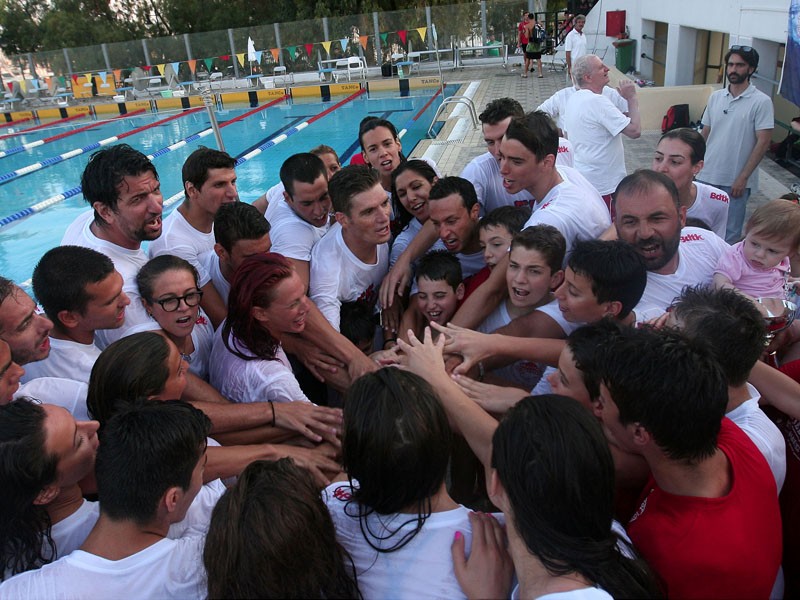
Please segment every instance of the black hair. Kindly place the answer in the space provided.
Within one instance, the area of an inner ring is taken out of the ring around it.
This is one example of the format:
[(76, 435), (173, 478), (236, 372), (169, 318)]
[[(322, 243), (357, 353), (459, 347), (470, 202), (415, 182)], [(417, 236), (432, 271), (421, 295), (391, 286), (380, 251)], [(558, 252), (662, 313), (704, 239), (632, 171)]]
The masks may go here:
[(551, 271), (551, 275), (556, 273), (562, 269), (566, 248), (566, 240), (559, 230), (551, 225), (539, 224), (527, 228), (515, 234), (510, 245), (511, 251), (518, 247), (539, 252), (545, 260)]
[(693, 128), (683, 127), (668, 131), (661, 136), (659, 143), (666, 139), (674, 139), (685, 143), (690, 149), (690, 163), (693, 165), (704, 159), (706, 150), (706, 142), (704, 137)]
[(655, 443), (672, 460), (693, 465), (715, 454), (717, 438), (728, 400), (728, 386), (721, 368), (705, 345), (689, 340), (678, 332), (667, 329), (659, 330), (624, 328), (603, 351), (602, 362), (603, 381), (619, 411), (619, 420), (621, 424), (638, 423), (650, 433)]
[[(154, 165), (147, 156), (126, 144), (119, 144), (104, 148), (92, 154), (81, 178), (81, 185), (83, 196), (91, 207), (97, 202), (107, 206), (116, 212), (119, 195), (118, 188), (126, 176), (137, 176), (150, 171), (157, 180), (158, 175)], [(102, 220), (95, 210), (95, 222), (102, 222)]]
[(481, 122), (485, 124), (494, 125), (509, 117), (521, 117), (525, 114), (524, 109), (518, 100), (508, 97), (494, 99), (489, 102), (478, 117)]
[(170, 342), (163, 336), (151, 330), (132, 334), (115, 341), (103, 350), (93, 366), (90, 377), (86, 403), (90, 416), (101, 423), (103, 430), (110, 418), (124, 406), (139, 398), (148, 398), (159, 394), (164, 388), (169, 376), (169, 368), (167, 364), (170, 352)]
[(395, 216), (396, 224), (400, 231), (406, 227), (413, 217), (411, 214), (399, 200), (399, 196), (396, 187), (396, 180), (398, 176), (406, 171), (411, 171), (421, 176), (433, 185), (438, 176), (434, 168), (428, 162), (417, 159), (413, 159), (402, 162), (392, 173), (391, 193), (393, 200), (398, 200), (392, 203), (396, 212)]
[(150, 524), (157, 515), (158, 505), (166, 491), (172, 487), (179, 487), (185, 491), (190, 487), (193, 472), (205, 451), (207, 437), (212, 424), (203, 412), (189, 404), (179, 400), (157, 401), (140, 400), (119, 410), (107, 423), (102, 442), (98, 448), (95, 469), (101, 513), (114, 520), (132, 521), (141, 526)]
[(56, 554), (56, 547), (51, 535), (51, 520), (44, 506), (33, 503), (43, 488), (56, 482), (58, 457), (45, 450), (45, 413), (41, 405), (33, 399), (25, 397), (0, 406), (0, 472), (3, 484), (0, 488), (0, 581), (11, 575), (37, 568), (51, 560)]
[(447, 176), (439, 179), (433, 186), (429, 194), (429, 201), (434, 201), (454, 194), (460, 196), (465, 207), (469, 212), (474, 205), (478, 203), (477, 194), (472, 183), (464, 178), (456, 176)]
[(567, 336), (566, 343), (572, 355), (576, 367), (581, 373), (584, 385), (592, 402), (600, 396), (600, 384), (602, 380), (602, 362), (601, 357), (606, 346), (610, 344), (620, 330), (619, 324), (611, 318), (604, 318), (597, 322), (577, 328)]
[[(362, 151), (366, 151), (363, 141), (363, 136), (367, 133), (379, 127), (384, 127), (388, 129), (395, 140), (399, 140), (398, 132), (395, 126), (389, 120), (373, 116), (366, 116), (360, 123), (358, 136)], [(401, 162), (405, 160), (401, 154)]]
[(215, 241), (221, 245), (227, 252), (231, 252), (234, 244), (240, 240), (253, 240), (261, 238), (270, 232), (271, 226), (262, 213), (252, 205), (242, 202), (222, 203), (214, 218), (214, 233)]
[(672, 306), (673, 314), (680, 324), (680, 330), (688, 337), (707, 345), (721, 367), (730, 386), (740, 386), (746, 383), (752, 369), (763, 353), (767, 333), (764, 320), (755, 304), (749, 299), (733, 289), (717, 289), (707, 286), (685, 287), (680, 296)]
[(507, 229), (512, 235), (521, 231), (526, 222), (529, 220), (532, 210), (527, 206), (512, 206), (509, 205), (497, 207), (480, 219), (479, 226), (482, 229), (492, 226), (496, 227), (501, 226)]
[(375, 335), (376, 322), (373, 309), (369, 304), (363, 301), (343, 302), (340, 309), (340, 333), (355, 345), (373, 339)]
[[(365, 541), (378, 552), (391, 552), (402, 548), (416, 536), (431, 513), (431, 499), (443, 486), (452, 445), (452, 433), (443, 407), (430, 385), (414, 374), (394, 368), (385, 368), (362, 376), (351, 385), (345, 396), (342, 444), (342, 462), (354, 489), (353, 495), (345, 510), (348, 517), (358, 518)], [(373, 513), (384, 515), (410, 510), (409, 519), (384, 536), (370, 530), (368, 516)], [(414, 528), (392, 543), (392, 539), (406, 523), (414, 523)]]
[(463, 277), (461, 264), (458, 258), (447, 250), (435, 250), (427, 253), (419, 259), (416, 270), (416, 278), (418, 282), (423, 277), (433, 281), (446, 281), (449, 286), (455, 291), (463, 281)]
[(536, 157), (537, 161), (542, 161), (547, 155), (551, 155), (555, 158), (558, 154), (559, 139), (558, 130), (553, 120), (546, 112), (537, 110), (528, 113), (523, 117), (512, 118), (504, 138), (516, 140), (524, 146)]
[[(580, 403), (556, 394), (524, 398), (508, 411), (493, 435), (492, 464), (511, 504), (511, 518), (528, 551), (540, 561), (550, 575), (558, 577), (576, 572), (614, 597), (647, 597), (659, 594), (644, 560), (627, 558), (620, 550), (621, 541), (612, 530), (615, 488), (613, 460), (600, 424)], [(626, 543), (626, 551), (633, 551)]]
[(679, 194), (674, 181), (664, 174), (648, 169), (640, 169), (622, 179), (613, 194), (613, 201), (615, 205), (620, 196), (646, 196), (651, 194), (654, 188), (659, 186), (664, 188), (671, 196), (677, 210), (680, 206)]
[(93, 249), (77, 246), (57, 246), (44, 254), (37, 264), (33, 272), (32, 283), (34, 294), (52, 323), (61, 324), (57, 314), (62, 311), (77, 312), (84, 316), (88, 303), (92, 298), (86, 289), (88, 285), (101, 282), (114, 272), (114, 265), (109, 257)]
[(641, 299), (647, 283), (647, 273), (645, 261), (637, 250), (630, 244), (621, 240), (586, 240), (575, 243), (567, 263), (576, 274), (584, 276), (591, 281), (591, 289), (598, 303), (617, 301), (622, 305), (617, 318), (622, 319), (628, 316)]
[(298, 182), (312, 184), (321, 176), (327, 180), (327, 170), (323, 161), (317, 155), (310, 153), (299, 153), (291, 156), (285, 160), (280, 169), (280, 179), (288, 195), (292, 197), (294, 193), (294, 183)]
[(343, 213), (349, 216), (353, 197), (374, 187), (380, 185), (380, 178), (377, 171), (365, 165), (351, 165), (341, 169), (334, 174), (329, 181), (329, 193), (335, 211)]
[(201, 145), (198, 149), (191, 153), (184, 163), (182, 169), (182, 180), (184, 184), (190, 183), (199, 191), (207, 180), (211, 169), (235, 169), (235, 160), (226, 152), (202, 146)]
[(757, 69), (759, 64), (759, 55), (755, 48), (750, 47), (746, 51), (743, 46), (738, 46), (736, 45), (731, 47), (725, 55), (723, 63), (726, 65), (732, 54), (738, 54), (748, 65), (754, 69)]

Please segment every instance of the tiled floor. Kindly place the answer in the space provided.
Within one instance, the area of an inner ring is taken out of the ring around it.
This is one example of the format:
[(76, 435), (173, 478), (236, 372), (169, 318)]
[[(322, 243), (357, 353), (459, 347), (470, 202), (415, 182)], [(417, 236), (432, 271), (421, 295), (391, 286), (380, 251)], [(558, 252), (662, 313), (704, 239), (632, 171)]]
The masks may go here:
[[(530, 73), (528, 78), (521, 78), (521, 59), (513, 56), (510, 63), (505, 69), (499, 62), (484, 66), (468, 66), (462, 70), (442, 69), (446, 83), (464, 82), (460, 94), (472, 82), (479, 82), (472, 99), (479, 114), (490, 100), (502, 97), (512, 97), (518, 99), (526, 110), (532, 110), (551, 95), (568, 84), (564, 70), (552, 71), (545, 66), (543, 80)], [(471, 159), (485, 151), (481, 129), (473, 129), (466, 109), (448, 109), (448, 114), (461, 112), (462, 119), (451, 119), (442, 130), (436, 140), (421, 143), (414, 152), (415, 157), (427, 153), (435, 159), (442, 173), (448, 175), (458, 174)], [(788, 186), (797, 181), (796, 176), (765, 157), (760, 166), (760, 190), (752, 195), (748, 208), (750, 212), (766, 200), (776, 198), (788, 192)], [(639, 168), (649, 168), (654, 150), (661, 135), (661, 131), (647, 131), (637, 140), (624, 138), (626, 164), (629, 173)]]

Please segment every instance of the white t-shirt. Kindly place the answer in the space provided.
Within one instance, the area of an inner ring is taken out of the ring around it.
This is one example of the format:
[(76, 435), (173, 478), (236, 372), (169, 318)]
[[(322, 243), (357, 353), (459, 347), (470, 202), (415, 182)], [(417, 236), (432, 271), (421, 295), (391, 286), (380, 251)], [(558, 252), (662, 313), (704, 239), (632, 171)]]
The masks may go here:
[(556, 165), (559, 166), (574, 167), (574, 153), (572, 145), (568, 139), (559, 136), (559, 144), (556, 159)]
[(71, 600), (127, 598), (133, 595), (139, 598), (160, 598), (205, 599), (207, 592), (202, 556), (205, 538), (199, 534), (175, 540), (165, 538), (135, 554), (120, 560), (109, 560), (81, 550), (77, 550), (62, 558), (39, 569), (20, 574), (0, 584), (0, 595), (5, 599), (57, 598), (61, 600)]
[(586, 54), (587, 54), (587, 42), (585, 33), (579, 33), (574, 27), (567, 35), (565, 39), (564, 46), (565, 51), (571, 52), (570, 58), (573, 65), (578, 58)]
[[(536, 598), (538, 600), (613, 600), (613, 597), (603, 589), (595, 587), (588, 587), (575, 590), (545, 594)], [(517, 585), (512, 591), (511, 596), (511, 600), (519, 600), (519, 586)]]
[(700, 220), (707, 224), (715, 234), (724, 239), (726, 230), (729, 206), (729, 196), (723, 191), (707, 184), (695, 181), (696, 191), (696, 197), (695, 201), (687, 211), (687, 218), (692, 217)]
[(123, 290), (130, 299), (130, 304), (126, 307), (124, 324), (119, 328), (113, 329), (97, 330), (95, 334), (95, 343), (101, 350), (122, 337), (141, 331), (159, 329), (158, 325), (149, 317), (141, 301), (135, 279), (138, 272), (148, 261), (148, 256), (141, 248), (130, 250), (96, 237), (90, 228), (93, 221), (93, 212), (80, 214), (70, 226), (62, 239), (61, 245), (74, 245), (94, 249), (108, 256), (123, 279)]
[(566, 167), (556, 167), (563, 181), (552, 188), (542, 200), (536, 203), (532, 216), (525, 224), (524, 228), (540, 224), (552, 225), (561, 232), (566, 241), (565, 265), (575, 242), (598, 238), (611, 224), (610, 214), (599, 193), (577, 169)]
[[(226, 348), (222, 338), (222, 326), (216, 332), (211, 356), (209, 374), (210, 384), (224, 396), (232, 401), (241, 403), (275, 401), (276, 402), (309, 401), (300, 388), (287, 357), (281, 346), (277, 348), (275, 360), (256, 359), (245, 360), (235, 355)], [(231, 333), (231, 346), (237, 348), (244, 354), (250, 356), (254, 356), (240, 341), (234, 345), (234, 339)]]
[(747, 388), (750, 394), (750, 398), (730, 412), (726, 413), (727, 417), (742, 429), (765, 457), (776, 480), (777, 488), (779, 494), (785, 481), (786, 469), (786, 442), (778, 427), (771, 421), (759, 406), (760, 394), (757, 389), (748, 383)]
[(88, 344), (83, 344), (70, 340), (64, 340), (50, 337), (51, 351), (46, 359), (26, 364), (22, 382), (26, 383), (40, 377), (58, 377), (83, 382), (88, 384), (92, 368), (101, 351), (94, 343)]
[(268, 205), (265, 213), (265, 217), (272, 226), (272, 221), (275, 209), (282, 203), (285, 202), (283, 195), (285, 188), (282, 182), (278, 181), (275, 185), (268, 189), (265, 195), (268, 202)]
[(199, 231), (191, 225), (180, 211), (176, 209), (164, 219), (162, 232), (160, 237), (150, 243), (148, 250), (149, 257), (153, 258), (162, 255), (172, 255), (182, 258), (194, 266), (198, 273), (200, 287), (206, 285), (210, 279), (209, 275), (199, 257), (204, 253), (213, 250), (215, 240), (212, 226), (211, 232), (207, 233)]
[(99, 517), (99, 504), (94, 501), (83, 500), (79, 509), (64, 519), (52, 525), (51, 535), (55, 543), (56, 553), (50, 560), (55, 560), (71, 553), (79, 548), (84, 542)]
[(270, 238), (272, 243), (271, 252), (279, 253), (288, 258), (307, 262), (311, 260), (311, 251), (314, 246), (330, 228), (330, 224), (323, 227), (315, 227), (298, 216), (287, 202), (282, 198), (275, 201), (270, 203), (268, 212), (270, 213), (268, 220), (271, 225)]
[[(555, 121), (558, 128), (561, 129), (565, 136), (568, 136), (565, 124), (565, 119), (567, 103), (569, 99), (578, 89), (573, 86), (569, 86), (558, 91), (540, 105), (537, 109), (548, 113)], [(601, 94), (607, 98), (623, 113), (628, 113), (628, 102), (615, 89), (605, 85)]]
[(381, 283), (388, 270), (389, 254), (388, 243), (377, 245), (377, 259), (375, 264), (365, 264), (353, 254), (344, 241), (340, 224), (335, 223), (330, 230), (313, 248), (310, 270), (309, 296), (332, 326), (339, 332), (341, 303), (360, 300), (370, 305), (375, 305)]
[(572, 94), (567, 104), (565, 124), (574, 149), (574, 158), (575, 168), (591, 182), (602, 196), (614, 192), (618, 184), (626, 175), (624, 151), (621, 133), (632, 120), (624, 114), (604, 95), (595, 93), (587, 89), (581, 89)]
[(499, 161), (493, 157), (491, 153), (487, 152), (471, 160), (463, 169), (460, 176), (473, 184), (481, 207), (481, 217), (496, 208), (503, 206), (522, 206), (533, 207), (534, 197), (526, 190), (522, 190), (514, 194), (509, 193), (503, 186), (503, 178), (500, 173)]
[(212, 250), (203, 254), (200, 258), (206, 269), (215, 288), (227, 306), (230, 290), (230, 284), (221, 273), (219, 262), (219, 256)]
[[(365, 539), (357, 515), (357, 506), (348, 504), (352, 490), (348, 484), (340, 482), (329, 485), (322, 493), (336, 528), (337, 539), (352, 557), (355, 566), (359, 588), (364, 598), (422, 599), (465, 598), (455, 577), (450, 549), (456, 531), (460, 531), (465, 537), (467, 553), (471, 547), (471, 529), (468, 516), (470, 511), (462, 506), (450, 511), (432, 513), (423, 526), (413, 539), (400, 549), (390, 553), (377, 553)], [(410, 514), (379, 515), (374, 512), (365, 518), (368, 524), (364, 530), (373, 534), (372, 543), (377, 546), (389, 547), (402, 538), (403, 533), (414, 529), (416, 522)], [(387, 539), (382, 539), (396, 529), (402, 531)]]
[[(419, 233), (423, 226), (421, 222), (415, 218), (412, 218), (404, 229), (397, 236), (391, 246), (390, 259), (390, 267), (394, 265), (397, 260), (409, 245), (416, 235)], [(429, 251), (440, 250), (447, 250), (441, 239), (437, 239)]]
[(214, 338), (214, 328), (208, 316), (201, 308), (195, 323), (191, 336), (194, 349), (188, 359), (189, 367), (189, 371), (205, 381), (208, 381), (209, 364)]
[(68, 379), (51, 377), (41, 377), (24, 384), (14, 393), (14, 398), (29, 397), (35, 398), (43, 403), (59, 406), (71, 413), (76, 420), (87, 421), (89, 417), (86, 402), (88, 387), (87, 383)]
[(647, 283), (642, 298), (635, 308), (636, 320), (640, 322), (661, 315), (681, 293), (685, 286), (706, 285), (711, 283), (715, 269), (723, 252), (728, 248), (728, 244), (714, 233), (703, 229), (692, 227), (683, 227), (679, 247), (679, 262), (675, 273), (666, 275), (647, 271)]

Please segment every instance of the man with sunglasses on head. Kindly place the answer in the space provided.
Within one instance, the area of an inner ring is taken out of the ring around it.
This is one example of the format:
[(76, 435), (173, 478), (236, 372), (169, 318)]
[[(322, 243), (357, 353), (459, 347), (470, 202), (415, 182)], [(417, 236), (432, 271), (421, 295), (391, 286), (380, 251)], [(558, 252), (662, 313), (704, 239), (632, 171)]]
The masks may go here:
[(719, 188), (728, 193), (730, 200), (727, 228), (725, 239), (729, 243), (735, 243), (740, 239), (746, 211), (746, 205), (752, 189), (758, 188), (758, 166), (769, 145), (774, 125), (774, 111), (771, 99), (751, 84), (751, 78), (758, 66), (759, 60), (758, 52), (749, 46), (733, 45), (725, 55), (725, 67), (728, 86), (711, 94), (702, 121), (702, 134), (708, 143), (704, 167), (698, 176), (701, 181)]

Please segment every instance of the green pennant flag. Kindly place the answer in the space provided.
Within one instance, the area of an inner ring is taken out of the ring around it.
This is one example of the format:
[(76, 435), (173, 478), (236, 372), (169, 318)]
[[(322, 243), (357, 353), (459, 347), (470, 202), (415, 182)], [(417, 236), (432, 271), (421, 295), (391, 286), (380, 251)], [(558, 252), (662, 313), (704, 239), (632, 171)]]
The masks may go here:
[(290, 59), (294, 60), (296, 56), (296, 51), (297, 47), (296, 45), (294, 46), (288, 46), (287, 49), (289, 53)]
[(380, 37), (383, 43), (386, 44), (388, 35), (388, 32), (384, 33), (380, 33)]
[(212, 70), (213, 62), (214, 62), (214, 58), (204, 58), (203, 60), (209, 72)]

